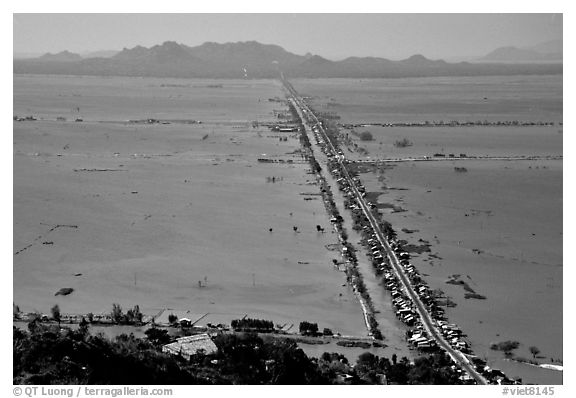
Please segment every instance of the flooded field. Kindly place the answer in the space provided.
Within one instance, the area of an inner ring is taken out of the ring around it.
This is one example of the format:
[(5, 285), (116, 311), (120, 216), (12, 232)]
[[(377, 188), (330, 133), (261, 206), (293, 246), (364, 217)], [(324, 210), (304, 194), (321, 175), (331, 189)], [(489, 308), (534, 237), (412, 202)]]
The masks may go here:
[[(162, 79), (14, 76), (14, 115), (33, 115), (39, 120), (14, 122), (14, 232), (13, 249), (14, 301), (24, 311), (48, 312), (57, 303), (64, 313), (110, 312), (113, 303), (120, 303), (125, 310), (138, 303), (144, 313), (153, 314), (164, 308), (240, 316), (262, 317), (280, 324), (312, 321), (343, 334), (366, 336), (360, 304), (345, 283), (345, 275), (335, 270), (331, 260), (339, 255), (325, 247), (337, 242), (321, 199), (305, 200), (301, 193), (319, 193), (307, 166), (296, 152), (299, 146), (298, 136), (289, 134), (286, 142), (265, 127), (253, 127), (252, 121), (275, 121), (273, 110), (284, 106), (267, 99), (283, 95), (278, 81), (219, 81)], [(134, 124), (126, 120), (147, 119), (201, 120), (202, 124)], [(54, 296), (64, 286), (75, 289), (69, 296)], [(282, 163), (258, 163), (260, 157), (286, 161)], [(325, 225), (327, 233), (317, 233), (316, 225)], [(72, 121), (80, 115), (84, 122)]]
[[(513, 340), (521, 344), (513, 353), (518, 358), (533, 359), (528, 347), (535, 346), (541, 350), (536, 359), (539, 363), (561, 363), (563, 356), (562, 334), (563, 286), (562, 160), (514, 161), (448, 160), (439, 162), (418, 162), (390, 163), (389, 167), (360, 175), (368, 191), (381, 193), (378, 199), (386, 219), (392, 223), (399, 237), (415, 245), (430, 244), (430, 251), (413, 255), (413, 262), (432, 288), (443, 290), (456, 306), (447, 308), (448, 318), (463, 328), (476, 354), (513, 377), (518, 376), (526, 383), (562, 383), (562, 373), (506, 360), (503, 352), (489, 349), (492, 343)], [(353, 128), (356, 133), (371, 131), (374, 141), (362, 141), (349, 129), (343, 129), (355, 144), (367, 151), (358, 152), (353, 146), (343, 148), (348, 159), (361, 160), (431, 156), (435, 153), (473, 156), (562, 156), (562, 76), (535, 76), (533, 77), (449, 78), (360, 80), (298, 80), (293, 83), (298, 92), (309, 96), (313, 107), (322, 112), (334, 112), (342, 118), (336, 122), (358, 124), (379, 122), (472, 121), (476, 120), (554, 122), (554, 126), (508, 127), (385, 127), (365, 126)], [(445, 283), (450, 277), (457, 274), (486, 299), (466, 299), (463, 286)], [(399, 146), (395, 142), (407, 139), (411, 145)]]
[[(362, 154), (352, 152), (346, 155), (351, 159), (358, 160), (366, 160), (384, 158), (425, 157), (432, 157), (436, 154), (441, 154), (447, 157), (451, 154), (458, 158), (462, 154), (469, 156), (555, 156), (562, 155), (562, 126), (496, 127), (391, 127), (368, 126), (353, 129), (357, 132), (369, 131), (374, 137), (374, 141), (360, 142), (359, 138), (349, 133), (353, 140), (368, 151)], [(406, 139), (409, 146), (404, 147), (396, 145)]]
[(317, 110), (337, 113), (345, 123), (403, 122), (452, 120), (467, 121), (487, 120), (492, 121), (516, 120), (537, 121), (542, 120), (558, 122), (562, 120), (562, 75), (552, 76), (501, 76), (479, 77), (445, 77), (382, 79), (298, 79), (293, 82), (295, 89), (302, 95), (311, 97), (318, 102)]

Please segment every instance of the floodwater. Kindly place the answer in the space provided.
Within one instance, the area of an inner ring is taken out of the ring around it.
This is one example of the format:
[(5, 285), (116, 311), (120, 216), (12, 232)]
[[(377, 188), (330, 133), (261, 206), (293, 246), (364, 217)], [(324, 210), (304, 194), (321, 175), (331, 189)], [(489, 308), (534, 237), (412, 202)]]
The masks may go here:
[[(279, 83), (271, 80), (246, 81), (236, 80), (211, 81), (196, 80), (43, 76), (14, 76), (14, 115), (34, 115), (38, 121), (14, 122), (13, 141), (14, 187), (13, 264), (14, 302), (24, 311), (48, 312), (57, 303), (63, 313), (109, 313), (113, 303), (119, 303), (125, 311), (138, 303), (144, 313), (152, 315), (164, 308), (202, 313), (228, 314), (231, 319), (245, 315), (273, 320), (276, 324), (295, 324), (305, 320), (347, 335), (367, 336), (360, 305), (345, 281), (345, 275), (333, 269), (332, 260), (338, 254), (325, 247), (338, 242), (335, 234), (316, 232), (318, 223), (330, 231), (329, 218), (318, 195), (307, 201), (302, 193), (319, 193), (307, 166), (294, 151), (300, 147), (298, 137), (292, 133), (285, 142), (265, 127), (253, 127), (252, 121), (276, 121), (273, 111), (285, 109), (282, 104), (267, 99), (283, 95)], [(202, 124), (133, 124), (127, 119), (201, 120)], [(260, 157), (294, 161), (289, 163), (258, 163)], [(64, 286), (75, 289), (69, 296), (54, 296)], [(80, 114), (84, 122), (72, 121)], [(56, 121), (57, 116), (66, 117), (67, 121)]]
[(302, 96), (309, 96), (319, 103), (324, 104), (316, 110), (337, 113), (345, 123), (354, 123), (447, 121), (451, 120), (466, 121), (498, 121), (513, 120), (562, 122), (562, 75), (540, 76), (439, 77), (387, 79), (302, 79), (291, 81), (295, 88)]
[[(420, 238), (431, 243), (431, 254), (440, 258), (422, 254), (414, 257), (413, 261), (433, 289), (442, 289), (458, 306), (447, 309), (447, 316), (466, 332), (476, 355), (491, 360), (502, 359), (502, 353), (489, 349), (490, 343), (508, 340), (518, 340), (522, 345), (514, 352), (519, 357), (532, 358), (528, 348), (535, 345), (540, 349), (543, 363), (550, 363), (550, 358), (562, 359), (562, 263), (562, 169), (560, 161), (532, 162), (501, 162), (470, 161), (465, 163), (466, 173), (456, 173), (453, 167), (461, 167), (463, 162), (404, 163), (386, 171), (385, 183), (390, 187), (408, 190), (387, 190), (378, 200), (383, 203), (394, 203), (407, 211), (401, 212), (386, 211), (385, 218), (395, 226), (400, 238), (418, 245)], [(449, 275), (460, 274), (477, 293), (486, 296), (486, 300), (465, 299), (462, 287), (445, 283)], [(381, 190), (382, 183), (373, 175), (364, 174), (363, 179), (369, 191)]]
[[(296, 134), (283, 141), (265, 127), (253, 127), (252, 121), (276, 121), (273, 111), (285, 106), (267, 99), (284, 96), (278, 82), (267, 80), (202, 80), (104, 77), (14, 76), (14, 115), (35, 115), (39, 121), (14, 122), (13, 140), (14, 190), (13, 263), (14, 301), (24, 311), (48, 312), (55, 303), (66, 313), (109, 312), (114, 302), (127, 309), (138, 303), (145, 314), (154, 314), (165, 308), (201, 314), (260, 317), (296, 327), (304, 319), (347, 335), (366, 336), (361, 308), (342, 275), (330, 265), (339, 254), (325, 247), (338, 241), (333, 233), (316, 233), (318, 223), (329, 231), (329, 219), (319, 197), (300, 195), (319, 191), (298, 153), (299, 143)], [(503, 354), (489, 349), (492, 341), (519, 340), (516, 356), (530, 358), (529, 346), (539, 347), (541, 364), (562, 359), (562, 160), (499, 162), (469, 160), (457, 162), (401, 163), (381, 174), (368, 173), (361, 176), (369, 191), (383, 192), (378, 201), (403, 207), (406, 212), (384, 214), (402, 238), (418, 245), (418, 238), (430, 241), (435, 258), (423, 253), (413, 261), (432, 287), (441, 289), (458, 304), (447, 315), (466, 332), (476, 354), (511, 376), (520, 376), (528, 383), (562, 383), (562, 373), (505, 361)], [(553, 127), (369, 128), (376, 140), (366, 144), (354, 138), (369, 154), (346, 153), (358, 159), (456, 153), (487, 155), (562, 155), (562, 76), (354, 80), (326, 79), (293, 81), (295, 88), (328, 111), (340, 114), (342, 123), (393, 122), (435, 120), (515, 120), (556, 122)], [(444, 283), (452, 274), (461, 274), (485, 300), (465, 299), (463, 288)], [(133, 124), (125, 121), (147, 118), (197, 121), (201, 124)], [(387, 325), (383, 304), (379, 322), (390, 329), (389, 335), (402, 336), (393, 318)], [(70, 296), (54, 296), (62, 286), (76, 289)], [(400, 149), (393, 142), (407, 137), (414, 145)], [(262, 156), (295, 163), (257, 163)], [(377, 280), (366, 278), (370, 291), (378, 291)], [(310, 353), (330, 347), (310, 346)], [(455, 173), (455, 167), (466, 167), (466, 172)]]
[[(491, 350), (490, 343), (516, 339), (521, 345), (514, 352), (516, 358), (533, 359), (528, 347), (535, 346), (541, 351), (536, 359), (539, 363), (560, 364), (563, 358), (563, 261), (562, 160), (546, 160), (533, 161), (450, 160), (446, 161), (392, 163), (384, 170), (362, 174), (361, 178), (368, 191), (381, 193), (378, 202), (396, 206), (380, 210), (402, 238), (417, 246), (424, 241), (431, 243), (431, 252), (413, 256), (413, 262), (432, 288), (443, 290), (457, 305), (446, 310), (449, 320), (459, 325), (468, 336), (475, 354), (513, 377), (521, 377), (525, 383), (562, 384), (562, 373), (506, 360), (502, 352)], [(351, 148), (344, 151), (349, 158), (361, 160), (431, 156), (435, 153), (476, 156), (561, 156), (563, 152), (562, 123), (562, 76), (511, 76), (507, 77), (356, 80), (299, 80), (293, 84), (300, 93), (311, 97), (312, 105), (322, 112), (334, 112), (341, 116), (340, 123), (347, 124), (438, 121), (501, 121), (554, 122), (553, 126), (507, 127), (356, 127), (355, 132), (370, 131), (375, 139), (370, 142), (362, 142), (349, 130), (345, 130), (356, 144), (366, 149), (369, 153), (360, 153)], [(458, 273), (475, 291), (487, 299), (465, 299), (463, 287), (446, 283), (448, 277)], [(412, 146), (400, 147), (393, 144), (406, 137)]]

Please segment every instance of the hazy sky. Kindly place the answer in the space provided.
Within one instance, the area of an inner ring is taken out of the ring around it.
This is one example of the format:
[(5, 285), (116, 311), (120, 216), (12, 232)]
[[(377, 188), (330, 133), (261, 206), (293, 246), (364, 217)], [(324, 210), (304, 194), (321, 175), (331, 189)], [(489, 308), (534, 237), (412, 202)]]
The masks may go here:
[(199, 45), (207, 41), (226, 42), (254, 40), (268, 44), (277, 44), (296, 54), (314, 53), (332, 59), (338, 59), (350, 56), (376, 56), (399, 59), (418, 53), (431, 58), (445, 58), (485, 54), (500, 46), (528, 46), (551, 40), (562, 38), (563, 14), (14, 14), (14, 53), (41, 53), (62, 51), (83, 52), (99, 50), (117, 50), (138, 45), (149, 46), (171, 40), (191, 46)]

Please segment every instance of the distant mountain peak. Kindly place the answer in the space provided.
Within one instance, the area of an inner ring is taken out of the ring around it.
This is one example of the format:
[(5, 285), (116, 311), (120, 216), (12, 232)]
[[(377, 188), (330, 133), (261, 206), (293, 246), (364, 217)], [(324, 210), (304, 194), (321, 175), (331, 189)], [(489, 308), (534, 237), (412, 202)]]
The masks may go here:
[(175, 41), (171, 41), (169, 40), (170, 41), (165, 41), (160, 45), (163, 46), (179, 46), (177, 47), (181, 46), (180, 44)]
[(432, 60), (427, 58), (421, 54), (415, 54), (404, 60), (400, 61), (402, 64), (417, 67), (425, 67), (432, 66), (436, 67), (448, 64), (442, 60)]
[(124, 49), (112, 57), (112, 59), (127, 62), (156, 63), (165, 64), (174, 63), (193, 62), (198, 61), (190, 52), (188, 47), (173, 41), (165, 41), (165, 42), (148, 48), (138, 45), (131, 49)]
[(331, 61), (318, 55), (313, 55), (309, 57), (308, 57), (305, 62), (315, 64), (317, 64), (331, 63), (334, 61)]
[(551, 61), (555, 62), (562, 61), (563, 57), (563, 51), (562, 40), (552, 40), (529, 47), (504, 46), (496, 49), (481, 58), (480, 60), (500, 62), (525, 62), (542, 61), (547, 62)]
[(82, 57), (78, 54), (70, 52), (66, 50), (55, 54), (47, 53), (38, 58), (39, 60), (46, 61), (68, 62), (72, 62), (82, 60)]
[(430, 60), (421, 54), (415, 54), (406, 59), (408, 61), (414, 62), (417, 61), (419, 62), (424, 61), (430, 61)]

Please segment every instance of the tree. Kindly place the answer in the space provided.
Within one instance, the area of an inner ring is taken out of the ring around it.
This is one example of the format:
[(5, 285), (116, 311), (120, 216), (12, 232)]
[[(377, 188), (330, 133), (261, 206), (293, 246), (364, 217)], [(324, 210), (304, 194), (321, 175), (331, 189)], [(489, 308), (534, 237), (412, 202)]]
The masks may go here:
[(122, 322), (124, 317), (122, 309), (120, 305), (116, 303), (113, 303), (112, 311), (111, 314), (112, 320), (116, 323), (120, 323)]
[(168, 320), (171, 325), (173, 325), (178, 321), (178, 317), (174, 314), (169, 314), (168, 316)]
[(133, 309), (128, 310), (126, 314), (126, 319), (127, 323), (134, 324), (139, 324), (142, 322), (143, 314), (141, 313), (138, 305), (135, 305)]
[(540, 351), (536, 346), (532, 346), (530, 347), (529, 348), (529, 349), (532, 355), (535, 360), (536, 356), (540, 353)]
[(61, 314), (59, 306), (56, 303), (51, 309), (52, 318), (56, 321), (57, 321), (59, 326), (60, 326), (61, 318)]
[(88, 333), (89, 328), (89, 324), (87, 320), (83, 317), (82, 317), (81, 321), (79, 324), (79, 331), (82, 336), (86, 336)]
[(39, 329), (40, 327), (40, 322), (42, 315), (38, 312), (34, 312), (36, 313), (31, 314), (29, 318), (29, 321), (27, 326), (29, 331), (33, 333)]
[(368, 368), (368, 369), (372, 369), (377, 367), (379, 362), (379, 357), (369, 352), (365, 352), (361, 354), (360, 354), (358, 358), (357, 359), (357, 366), (364, 366)]
[(170, 342), (170, 337), (167, 330), (155, 328), (156, 327), (153, 327), (148, 329), (145, 333), (148, 339), (152, 344), (157, 345), (162, 345), (166, 344)]

